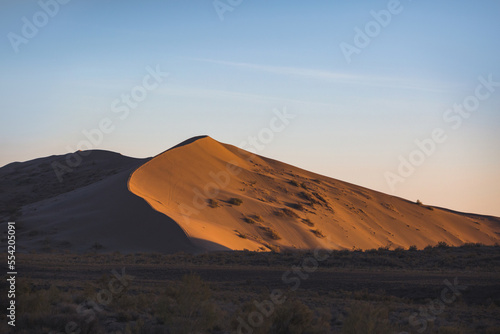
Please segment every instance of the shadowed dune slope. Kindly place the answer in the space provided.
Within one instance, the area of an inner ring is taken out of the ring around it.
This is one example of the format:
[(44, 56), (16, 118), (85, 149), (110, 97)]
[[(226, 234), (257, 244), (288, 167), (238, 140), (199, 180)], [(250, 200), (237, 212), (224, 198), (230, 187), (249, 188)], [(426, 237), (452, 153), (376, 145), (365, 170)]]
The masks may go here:
[(416, 245), (420, 248), (443, 241), (453, 246), (469, 242), (492, 244), (500, 241), (500, 218), (462, 213), (414, 203), (403, 199), (309, 172), (274, 160), (255, 155), (230, 145), (220, 143), (207, 136), (193, 138), (157, 156), (140, 167), (131, 174), (128, 185), (131, 192), (144, 199), (155, 209), (175, 221), (198, 246), (205, 249), (218, 249), (222, 246), (232, 249), (266, 250), (281, 248), (307, 249), (317, 247), (341, 249), (368, 249), (388, 246), (392, 247)]
[(179, 251), (194, 252), (199, 251), (187, 237), (178, 224), (165, 215), (154, 210), (143, 200), (130, 192), (127, 187), (128, 179), (132, 171), (146, 161), (137, 159), (133, 165), (128, 161), (124, 164), (117, 164), (116, 169), (121, 171), (96, 182), (56, 196), (24, 206), (22, 210), (22, 214), (17, 220), (17, 237), (19, 250), (59, 251), (64, 250), (83, 251), (158, 252), (175, 252)]
[[(101, 150), (88, 150), (90, 151), (77, 152), (61, 155), (40, 158), (24, 162), (14, 162), (0, 168), (0, 220), (9, 219), (13, 220), (22, 206), (56, 196), (93, 183), (120, 172), (146, 162), (149, 159), (138, 159), (129, 157), (113, 152)], [(60, 174), (58, 178), (57, 170)]]

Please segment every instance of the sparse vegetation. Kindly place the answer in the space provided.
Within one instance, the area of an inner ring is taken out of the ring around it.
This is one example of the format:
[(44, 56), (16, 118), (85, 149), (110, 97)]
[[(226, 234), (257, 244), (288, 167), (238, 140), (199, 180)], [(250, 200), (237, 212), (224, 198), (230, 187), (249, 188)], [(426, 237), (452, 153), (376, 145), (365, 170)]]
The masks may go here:
[(439, 243), (438, 241), (437, 247), (439, 248), (443, 248), (445, 249), (449, 247), (449, 245), (444, 241), (440, 241)]
[(424, 204), (418, 199), (417, 198), (416, 204), (421, 206), (422, 205)]
[(304, 211), (305, 209), (304, 205), (301, 203), (294, 203), (289, 206), (296, 210), (300, 211)]
[(326, 204), (328, 204), (328, 201), (321, 195), (317, 192), (313, 192), (312, 194), (318, 199), (322, 202)]
[(262, 216), (260, 215), (253, 215), (251, 216), (255, 221), (260, 222), (264, 222), (264, 220)]
[(281, 210), (275, 211), (275, 213), (274, 214), (279, 217), (300, 218), (299, 217), (299, 216), (293, 211), (287, 208), (282, 208)]
[(249, 224), (255, 224), (256, 222), (255, 220), (249, 217), (247, 217), (243, 218), (244, 221)]
[(274, 240), (278, 240), (281, 239), (281, 238), (277, 232), (273, 229), (269, 227), (263, 226), (261, 226), (261, 229), (265, 231), (268, 237)]
[[(111, 331), (126, 333), (204, 333), (219, 334), (233, 332), (239, 324), (238, 317), (248, 320), (249, 311), (263, 311), (273, 287), (282, 287), (281, 277), (283, 272), (315, 256), (315, 251), (282, 251), (268, 239), (263, 245), (272, 252), (258, 253), (247, 251), (213, 252), (194, 255), (185, 253), (170, 254), (150, 253), (122, 254), (118, 253), (52, 254), (18, 254), (24, 273), (16, 282), (17, 312), (16, 333), (63, 332), (66, 324), (73, 320), (83, 334), (103, 334)], [(383, 333), (416, 332), (418, 328), (408, 324), (408, 316), (428, 306), (430, 301), (440, 297), (444, 277), (452, 277), (460, 270), (459, 284), (470, 282), (482, 282), (476, 286), (472, 286), (474, 293), (463, 293), (459, 302), (447, 304), (446, 311), (438, 315), (428, 329), (429, 334), (450, 333), (475, 333), (498, 334), (500, 326), (500, 301), (495, 291), (487, 288), (496, 286), (500, 263), (500, 247), (477, 244), (466, 244), (460, 247), (442, 248), (438, 245), (422, 250), (340, 250), (331, 251), (314, 272), (308, 273), (308, 281), (295, 292), (284, 292), (285, 303), (273, 305), (273, 312), (266, 316), (261, 327), (252, 328), (254, 333)], [(112, 296), (112, 300), (105, 305), (99, 304), (98, 293), (109, 286), (114, 277), (107, 269), (126, 267), (126, 274), (135, 276), (126, 289)], [(78, 313), (77, 308), (89, 301), (95, 301), (94, 319), (88, 322), (87, 315)], [(9, 330), (4, 321), (0, 326), (0, 332), (8, 334)], [(56, 272), (64, 272), (64, 279), (53, 279)], [(4, 298), (0, 303), (0, 307), (7, 307)], [(196, 273), (185, 276), (186, 270)], [(5, 288), (7, 283), (0, 283), (0, 288)], [(254, 301), (262, 305), (259, 310)], [(23, 278), (35, 275), (36, 279)], [(331, 275), (332, 270), (341, 275)], [(424, 276), (427, 283), (421, 284)]]
[(239, 198), (232, 198), (229, 200), (229, 204), (237, 206), (240, 206), (243, 202), (243, 200)]
[(214, 328), (220, 315), (218, 307), (211, 299), (211, 290), (207, 284), (196, 274), (190, 274), (184, 276), (178, 284), (169, 284), (163, 295), (160, 296), (155, 307), (155, 313), (162, 322), (166, 324), (171, 331), (176, 333), (187, 334), (210, 330)]
[(302, 219), (302, 222), (307, 225), (311, 227), (315, 226), (314, 225), (314, 223), (308, 218), (304, 219)]
[(345, 320), (342, 329), (342, 334), (359, 334), (363, 333), (378, 334), (384, 334), (393, 333), (394, 329), (390, 324), (387, 309), (380, 306), (377, 307), (370, 303), (364, 302), (358, 302), (352, 305), (349, 314)]
[(290, 184), (296, 187), (298, 187), (301, 185), (297, 182), (298, 181), (293, 180), (289, 181)]
[(239, 237), (243, 239), (247, 239), (247, 236), (244, 234), (236, 230), (236, 232), (238, 236)]
[(306, 192), (301, 192), (297, 195), (310, 203), (310, 205), (319, 203), (317, 199), (315, 198), (310, 194)]
[[(273, 305), (273, 312), (268, 317), (264, 318), (261, 324), (252, 329), (251, 333), (256, 334), (322, 334), (326, 334), (330, 332), (330, 314), (322, 310), (315, 312), (300, 300), (294, 299), (275, 307)], [(241, 319), (248, 319), (250, 315), (256, 314), (260, 314), (261, 310), (252, 302), (245, 303), (241, 310), (232, 322), (233, 331), (237, 332), (239, 326), (241, 326)]]
[(216, 208), (220, 206), (218, 201), (214, 199), (208, 199), (208, 206), (212, 208)]
[(324, 238), (325, 236), (322, 232), (321, 230), (317, 229), (311, 229), (310, 231), (314, 234), (315, 234), (316, 237), (320, 238)]

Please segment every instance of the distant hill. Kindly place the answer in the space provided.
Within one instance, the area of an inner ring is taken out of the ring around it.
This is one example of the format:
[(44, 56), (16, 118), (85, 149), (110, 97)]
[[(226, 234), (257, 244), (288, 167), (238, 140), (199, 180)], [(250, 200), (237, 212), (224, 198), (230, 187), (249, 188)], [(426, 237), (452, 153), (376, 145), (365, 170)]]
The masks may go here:
[(124, 170), (148, 161), (148, 159), (139, 159), (128, 157), (112, 152), (100, 150), (90, 150), (92, 151), (76, 152), (70, 154), (53, 156), (31, 160), (26, 162), (14, 162), (0, 168), (0, 219), (15, 218), (20, 212), (22, 206), (62, 194), (93, 183)]

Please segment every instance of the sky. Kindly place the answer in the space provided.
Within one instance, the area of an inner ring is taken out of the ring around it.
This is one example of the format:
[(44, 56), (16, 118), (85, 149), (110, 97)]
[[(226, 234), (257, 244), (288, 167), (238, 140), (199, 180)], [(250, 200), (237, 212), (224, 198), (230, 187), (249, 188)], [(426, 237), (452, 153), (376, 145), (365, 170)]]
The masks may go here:
[(51, 0), (31, 1), (3, 0), (0, 4), (0, 165), (74, 151), (80, 148), (104, 149), (135, 157), (153, 156), (188, 138), (202, 134), (317, 173), (411, 200), (461, 211), (500, 216), (500, 45), (498, 41), (500, 2), (496, 0), (472, 1), (387, 0), (353, 1), (175, 0), (152, 1), (84, 0)]

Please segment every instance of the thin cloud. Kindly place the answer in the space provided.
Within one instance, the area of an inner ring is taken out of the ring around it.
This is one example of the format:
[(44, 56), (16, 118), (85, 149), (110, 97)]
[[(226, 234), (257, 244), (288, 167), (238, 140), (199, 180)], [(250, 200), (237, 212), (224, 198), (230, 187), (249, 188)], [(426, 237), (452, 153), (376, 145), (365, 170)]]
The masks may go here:
[(449, 91), (450, 86), (438, 86), (434, 83), (410, 80), (392, 77), (386, 77), (361, 75), (304, 68), (261, 65), (257, 64), (235, 62), (198, 58), (192, 58), (193, 60), (212, 63), (221, 65), (271, 73), (280, 75), (299, 76), (328, 81), (341, 84), (363, 85), (368, 86), (390, 88), (409, 89), (436, 92), (445, 92)]
[(231, 91), (211, 89), (207, 89), (190, 87), (174, 86), (171, 85), (167, 87), (158, 89), (157, 93), (170, 96), (213, 99), (228, 100), (226, 99), (241, 100), (259, 102), (276, 102), (285, 103), (302, 104), (331, 107), (338, 107), (331, 104), (318, 102), (314, 102), (302, 100), (277, 97)]

